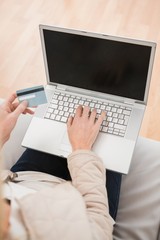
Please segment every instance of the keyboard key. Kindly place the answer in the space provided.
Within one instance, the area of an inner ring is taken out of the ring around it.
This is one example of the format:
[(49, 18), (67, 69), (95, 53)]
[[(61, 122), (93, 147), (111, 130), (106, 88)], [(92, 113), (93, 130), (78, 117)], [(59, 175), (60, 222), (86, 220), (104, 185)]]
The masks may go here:
[(107, 132), (111, 134), (113, 133), (113, 130), (108, 130)]
[(69, 112), (65, 112), (64, 115), (66, 117), (70, 116), (69, 115)]
[(69, 103), (68, 102), (64, 102), (64, 106), (69, 106)]
[(59, 114), (61, 116), (65, 115), (64, 114), (64, 111), (60, 111)]
[(130, 115), (130, 111), (126, 110), (123, 110), (123, 114), (126, 115)]
[(60, 95), (59, 97), (58, 95), (58, 100), (62, 100), (63, 98), (64, 97)]
[(61, 118), (58, 114), (55, 118), (58, 122)]
[(73, 103), (77, 104), (78, 103), (78, 99), (74, 99), (73, 102)]
[(118, 124), (115, 124), (114, 127), (115, 128), (122, 130), (125, 130), (126, 128), (126, 126)]
[(91, 102), (90, 102), (89, 106), (92, 108), (96, 107), (95, 106), (95, 103)]
[(118, 135), (118, 132), (114, 131), (113, 134)]
[(122, 109), (118, 109), (117, 112), (118, 113), (120, 113), (121, 114), (123, 110)]
[(124, 134), (123, 133), (119, 133), (119, 136), (124, 137)]
[(58, 105), (56, 104), (51, 104), (50, 107), (54, 109), (57, 109), (58, 107)]
[(64, 104), (64, 102), (63, 101), (59, 101), (58, 105), (59, 104), (61, 106), (65, 105)]
[(67, 122), (67, 117), (62, 117), (61, 120), (63, 122)]
[(45, 118), (50, 118), (50, 116), (51, 114), (47, 112), (45, 115)]
[(124, 124), (124, 120), (123, 119), (119, 119), (118, 122), (120, 124)]
[(112, 117), (108, 117), (107, 120), (109, 122), (113, 121), (112, 120)]
[(107, 132), (108, 128), (103, 126), (101, 131), (103, 132)]
[(100, 104), (95, 104), (95, 108), (98, 109), (100, 106)]
[(79, 102), (79, 105), (83, 105), (84, 103), (83, 99), (82, 101), (81, 99)]
[(118, 119), (117, 118), (113, 118), (113, 123), (117, 123), (118, 121)]
[(106, 108), (106, 111), (110, 111), (111, 109), (110, 105), (109, 107), (108, 105)]
[(64, 107), (64, 111), (67, 112), (69, 108), (68, 107)]
[(56, 109), (56, 111), (55, 109), (53, 113), (56, 115), (57, 115), (59, 111)]
[(113, 112), (117, 112), (117, 108), (112, 107), (111, 111)]
[(113, 117), (116, 118), (118, 117), (118, 114), (117, 113), (113, 113)]
[(84, 104), (84, 106), (89, 106), (89, 102), (87, 100)]
[(105, 106), (103, 105), (101, 105), (100, 108), (101, 110), (105, 110)]
[(97, 109), (97, 112), (100, 116), (101, 113), (101, 109)]
[(53, 109), (52, 108), (48, 108), (47, 112), (52, 113), (53, 113)]
[(59, 107), (58, 105), (58, 110), (61, 110), (59, 111), (63, 110), (63, 106), (61, 104)]
[(54, 120), (56, 116), (55, 114), (51, 114), (51, 117), (50, 118)]
[(124, 115), (123, 114), (119, 114), (118, 117), (120, 119), (124, 119)]
[(64, 97), (63, 100), (65, 102), (69, 101), (68, 100), (68, 97)]
[(126, 111), (127, 110), (131, 111), (132, 109), (130, 107), (126, 107)]
[(71, 102), (69, 105), (70, 108), (73, 108), (74, 106), (73, 102), (72, 104)]
[(70, 108), (69, 111), (69, 113), (73, 113), (74, 111), (74, 109)]
[(108, 127), (111, 127), (111, 129), (114, 125), (114, 123), (110, 122), (109, 121)]
[(68, 101), (69, 102), (73, 102), (73, 98), (69, 98)]
[(51, 102), (54, 104), (58, 104), (58, 100), (54, 99), (53, 98)]

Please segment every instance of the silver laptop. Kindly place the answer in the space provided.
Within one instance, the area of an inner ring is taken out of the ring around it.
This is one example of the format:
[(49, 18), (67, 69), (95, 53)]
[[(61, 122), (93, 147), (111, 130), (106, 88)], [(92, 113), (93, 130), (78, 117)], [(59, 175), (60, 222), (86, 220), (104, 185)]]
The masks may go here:
[(64, 157), (66, 158), (71, 152), (71, 147), (68, 139), (67, 132), (66, 122), (70, 114), (74, 114), (75, 110), (78, 105), (88, 106), (92, 109), (97, 108), (97, 117), (103, 111), (107, 112), (106, 118), (103, 122), (97, 139), (93, 147), (93, 149), (102, 159), (107, 169), (127, 174), (128, 173), (134, 149), (146, 107), (155, 52), (156, 44), (151, 42), (136, 40), (77, 30), (46, 26), (40, 25), (40, 32), (47, 82), (45, 89), (48, 101), (48, 104), (39, 105), (22, 142), (22, 146), (29, 148)]

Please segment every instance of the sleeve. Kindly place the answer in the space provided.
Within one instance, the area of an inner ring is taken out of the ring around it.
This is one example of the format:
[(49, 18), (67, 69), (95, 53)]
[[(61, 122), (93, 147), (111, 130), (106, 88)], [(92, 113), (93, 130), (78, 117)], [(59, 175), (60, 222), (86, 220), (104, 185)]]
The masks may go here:
[(72, 181), (73, 186), (80, 192), (85, 202), (87, 214), (90, 226), (90, 228), (93, 238), (97, 240), (100, 239), (108, 240), (112, 239), (113, 226), (114, 222), (109, 214), (108, 201), (107, 193), (105, 185), (106, 179), (106, 174), (105, 168), (100, 158), (99, 158), (91, 151), (82, 150), (78, 150), (69, 155), (68, 160), (68, 167), (71, 175)]

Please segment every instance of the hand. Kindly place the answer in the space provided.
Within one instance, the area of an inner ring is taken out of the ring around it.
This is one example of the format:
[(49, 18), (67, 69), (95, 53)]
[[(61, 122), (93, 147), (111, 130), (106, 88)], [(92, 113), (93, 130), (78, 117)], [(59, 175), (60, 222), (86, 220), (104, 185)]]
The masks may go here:
[(19, 116), (22, 112), (24, 114), (28, 113), (31, 114), (35, 113), (31, 110), (29, 109), (27, 109), (27, 102), (25, 101), (19, 104), (18, 102), (14, 103), (13, 103), (17, 96), (14, 92), (0, 107), (0, 147), (2, 147), (4, 143), (8, 140), (12, 131), (15, 126)]
[(96, 109), (94, 109), (90, 114), (90, 110), (89, 107), (84, 106), (86, 107), (79, 106), (76, 111), (75, 117), (69, 117), (67, 124), (68, 134), (70, 142), (72, 146), (72, 150), (74, 151), (80, 149), (82, 149), (91, 150), (92, 146), (96, 139), (99, 132), (99, 130), (103, 120), (104, 120), (106, 114), (104, 112), (100, 115), (98, 119), (96, 121)]

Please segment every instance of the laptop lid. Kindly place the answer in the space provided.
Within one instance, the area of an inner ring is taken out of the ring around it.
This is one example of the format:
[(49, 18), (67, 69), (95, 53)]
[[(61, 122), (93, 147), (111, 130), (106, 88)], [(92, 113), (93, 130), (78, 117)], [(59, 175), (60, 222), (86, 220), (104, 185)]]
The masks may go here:
[(67, 86), (70, 88), (75, 88), (89, 90), (96, 93), (101, 93), (111, 97), (111, 99), (116, 96), (120, 100), (133, 100), (145, 104), (147, 103), (149, 88), (156, 46), (156, 44), (152, 42), (143, 41), (100, 34), (55, 27), (40, 25), (40, 32), (46, 72), (48, 84)]

